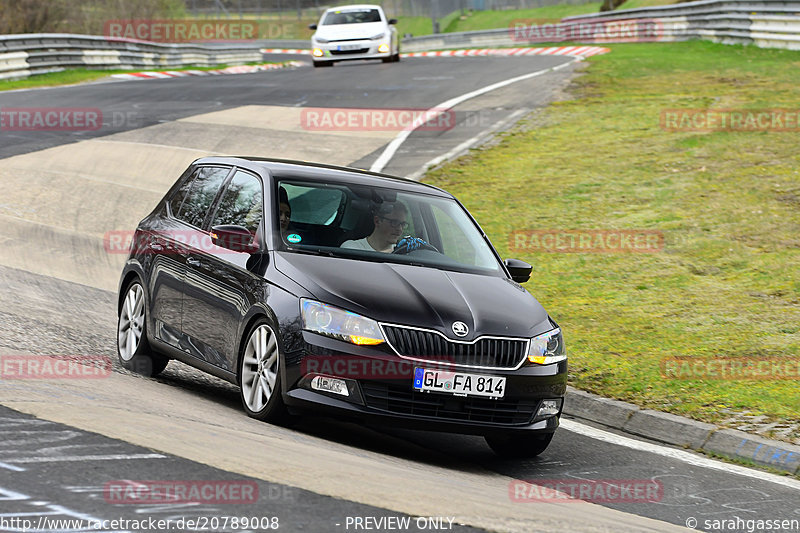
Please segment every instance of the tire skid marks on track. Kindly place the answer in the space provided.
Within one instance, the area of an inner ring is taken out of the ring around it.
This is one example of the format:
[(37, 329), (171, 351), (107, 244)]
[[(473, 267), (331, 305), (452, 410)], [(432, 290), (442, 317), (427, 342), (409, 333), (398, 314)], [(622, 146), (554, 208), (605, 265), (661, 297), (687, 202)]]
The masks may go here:
[[(124, 453), (124, 445), (117, 443), (102, 444), (92, 443), (80, 443), (82, 433), (76, 430), (60, 428), (50, 421), (20, 418), (0, 418), (0, 429), (4, 437), (0, 444), (0, 468), (18, 472), (27, 470), (19, 465), (39, 463), (68, 462), (145, 459), (161, 459), (167, 457), (157, 453)], [(103, 448), (111, 453), (96, 453), (99, 448)]]

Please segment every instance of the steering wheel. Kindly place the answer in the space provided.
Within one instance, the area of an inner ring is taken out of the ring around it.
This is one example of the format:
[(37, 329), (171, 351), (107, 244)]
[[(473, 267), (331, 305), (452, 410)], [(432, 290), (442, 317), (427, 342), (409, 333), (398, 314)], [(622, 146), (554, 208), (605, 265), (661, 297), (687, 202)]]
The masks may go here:
[(407, 254), (419, 250), (430, 250), (439, 253), (441, 253), (436, 247), (424, 240), (410, 235), (407, 235), (400, 239), (392, 253), (397, 254)]

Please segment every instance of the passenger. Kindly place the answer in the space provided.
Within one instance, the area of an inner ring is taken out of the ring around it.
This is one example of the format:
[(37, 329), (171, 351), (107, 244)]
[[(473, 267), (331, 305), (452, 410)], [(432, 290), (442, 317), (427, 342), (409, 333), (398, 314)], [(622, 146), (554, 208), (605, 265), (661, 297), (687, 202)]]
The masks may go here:
[(408, 226), (408, 213), (407, 208), (401, 201), (389, 204), (383, 204), (379, 206), (373, 218), (374, 224), (374, 230), (370, 235), (361, 239), (345, 241), (340, 247), (344, 248), (391, 253), (404, 231)]

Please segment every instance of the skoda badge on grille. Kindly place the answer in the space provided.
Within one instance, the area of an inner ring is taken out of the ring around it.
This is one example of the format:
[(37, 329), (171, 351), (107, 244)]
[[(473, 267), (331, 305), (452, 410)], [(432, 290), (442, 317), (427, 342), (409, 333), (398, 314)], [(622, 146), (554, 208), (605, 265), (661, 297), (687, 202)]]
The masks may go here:
[(469, 331), (468, 326), (464, 322), (458, 321), (452, 324), (452, 330), (455, 335), (459, 337), (463, 337), (467, 335)]

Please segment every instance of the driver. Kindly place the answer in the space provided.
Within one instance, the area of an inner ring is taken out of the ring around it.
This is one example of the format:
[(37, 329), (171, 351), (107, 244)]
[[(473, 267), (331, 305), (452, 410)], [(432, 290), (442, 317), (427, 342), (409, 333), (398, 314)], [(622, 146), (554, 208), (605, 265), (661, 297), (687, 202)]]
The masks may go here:
[(376, 210), (374, 216), (374, 230), (370, 235), (362, 239), (345, 241), (340, 247), (345, 248), (392, 253), (397, 242), (408, 227), (408, 208), (401, 202), (380, 204)]

